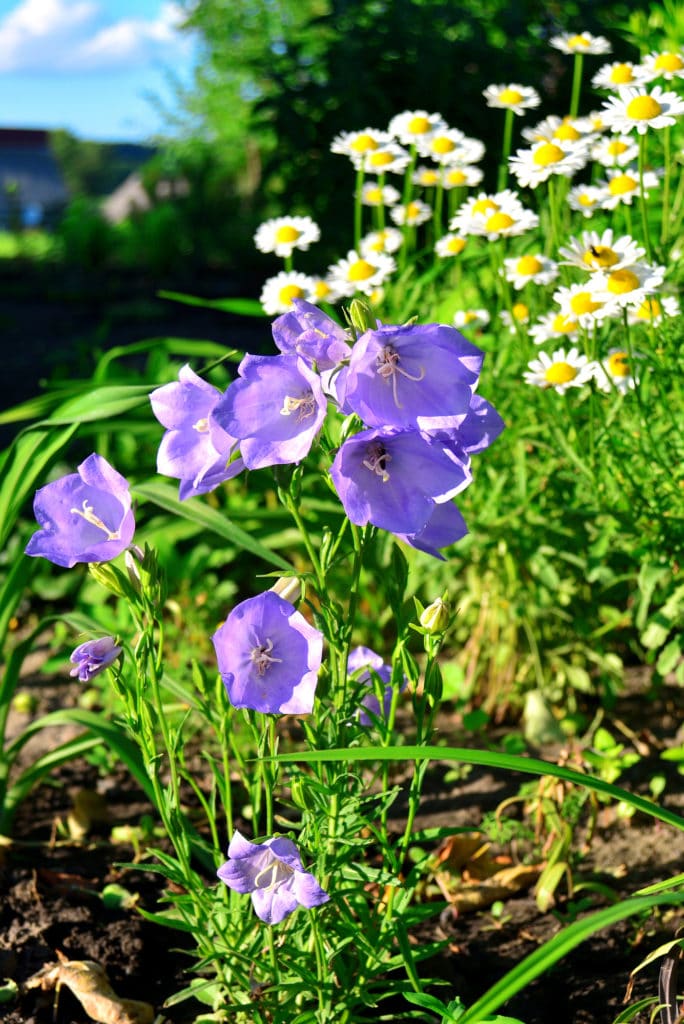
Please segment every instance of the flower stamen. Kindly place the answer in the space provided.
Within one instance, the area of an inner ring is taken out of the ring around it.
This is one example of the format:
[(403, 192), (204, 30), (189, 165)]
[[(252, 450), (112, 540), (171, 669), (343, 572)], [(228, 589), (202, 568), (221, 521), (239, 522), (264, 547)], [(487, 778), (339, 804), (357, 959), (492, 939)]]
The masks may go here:
[(271, 639), (267, 638), (265, 644), (258, 644), (250, 651), (250, 657), (257, 670), (258, 676), (263, 676), (268, 668), (275, 663), (282, 663), (282, 659), (272, 657), (270, 653), (273, 649), (273, 643)]
[(390, 475), (386, 468), (392, 457), (380, 443), (373, 443), (368, 446), (366, 452), (367, 458), (363, 460), (363, 465), (381, 478), (384, 484), (389, 481)]
[(296, 412), (296, 422), (301, 422), (314, 414), (316, 407), (315, 399), (311, 391), (298, 398), (292, 396), (286, 395), (284, 399), (282, 408), (280, 410), (280, 415), (288, 416)]
[(376, 364), (378, 368), (378, 374), (385, 380), (391, 377), (394, 403), (397, 408), (402, 408), (402, 405), (398, 398), (397, 391), (397, 373), (413, 382), (419, 382), (423, 380), (425, 376), (425, 370), (423, 366), (419, 367), (419, 375), (413, 375), (399, 366), (400, 356), (391, 346), (388, 345), (383, 347), (376, 360)]
[(120, 531), (110, 531), (106, 525), (96, 514), (92, 506), (89, 504), (88, 499), (84, 499), (82, 509), (71, 508), (70, 512), (82, 517), (85, 521), (103, 531), (107, 536), (107, 540), (120, 540)]

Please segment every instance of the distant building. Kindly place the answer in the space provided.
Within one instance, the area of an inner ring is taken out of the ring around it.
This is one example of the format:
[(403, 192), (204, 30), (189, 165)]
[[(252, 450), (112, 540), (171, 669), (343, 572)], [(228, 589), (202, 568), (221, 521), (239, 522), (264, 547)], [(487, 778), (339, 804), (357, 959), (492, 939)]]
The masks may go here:
[(0, 228), (4, 229), (55, 223), (69, 200), (69, 195), (50, 147), (48, 130), (0, 128)]
[[(117, 224), (133, 214), (149, 210), (153, 204), (149, 194), (143, 184), (142, 178), (139, 172), (133, 172), (102, 202), (101, 209), (104, 216), (110, 223)], [(163, 179), (157, 182), (154, 188), (154, 195), (156, 200), (164, 200), (184, 197), (189, 193), (190, 185), (184, 178), (176, 179)]]

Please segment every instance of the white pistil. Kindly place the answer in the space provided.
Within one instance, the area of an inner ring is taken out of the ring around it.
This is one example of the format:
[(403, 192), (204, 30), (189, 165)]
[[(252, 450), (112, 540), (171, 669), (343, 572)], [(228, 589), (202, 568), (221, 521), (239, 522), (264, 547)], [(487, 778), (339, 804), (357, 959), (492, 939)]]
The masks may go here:
[[(258, 888), (270, 890), (274, 889), (284, 881), (284, 877), (294, 874), (294, 869), (280, 860), (276, 860), (261, 870), (254, 878), (254, 885)], [(269, 879), (264, 885), (262, 879)]]
[(380, 443), (369, 444), (367, 451), (367, 458), (363, 460), (363, 465), (381, 478), (384, 484), (389, 481), (390, 475), (386, 468), (387, 464), (392, 460), (392, 457)]
[(394, 402), (397, 408), (402, 408), (401, 402), (399, 401), (397, 393), (397, 376), (398, 374), (413, 382), (419, 382), (425, 378), (425, 369), (421, 365), (419, 374), (415, 376), (399, 366), (400, 356), (390, 345), (384, 347), (378, 355), (376, 361), (379, 375), (384, 379), (391, 378)]
[(205, 433), (209, 432), (209, 420), (206, 416), (198, 420), (197, 422), (192, 425), (192, 429), (193, 429), (200, 433)]
[(313, 414), (316, 406), (315, 399), (312, 392), (307, 392), (306, 394), (298, 398), (287, 395), (284, 399), (283, 406), (280, 411), (280, 415), (287, 416), (296, 413), (297, 422), (300, 422)]
[(282, 663), (282, 659), (271, 657), (270, 653), (273, 649), (273, 643), (271, 639), (267, 638), (265, 644), (258, 644), (251, 650), (250, 657), (257, 670), (258, 676), (263, 676), (268, 668), (275, 663)]
[(93, 508), (89, 503), (87, 499), (84, 499), (82, 509), (71, 508), (70, 512), (82, 517), (85, 521), (103, 531), (107, 536), (107, 540), (120, 540), (120, 531), (110, 531), (106, 525), (96, 514)]

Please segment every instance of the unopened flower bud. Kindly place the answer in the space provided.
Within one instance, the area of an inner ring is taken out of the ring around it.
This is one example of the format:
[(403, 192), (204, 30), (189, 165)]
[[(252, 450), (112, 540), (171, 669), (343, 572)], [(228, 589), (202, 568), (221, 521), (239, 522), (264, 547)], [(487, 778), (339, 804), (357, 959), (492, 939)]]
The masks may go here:
[(280, 577), (270, 589), (272, 591), (287, 601), (294, 605), (300, 600), (301, 594), (301, 585), (297, 576), (289, 576), (287, 577)]
[(420, 625), (425, 629), (428, 634), (433, 635), (439, 634), (445, 632), (448, 626), (450, 618), (450, 608), (444, 598), (440, 597), (435, 600), (426, 608), (425, 608), (420, 616)]
[(91, 576), (101, 585), (106, 589), (118, 596), (125, 596), (126, 592), (126, 586), (125, 579), (118, 569), (112, 565), (107, 563), (89, 563), (88, 570)]
[(359, 335), (364, 333), (368, 330), (377, 330), (377, 320), (370, 305), (366, 300), (358, 299), (353, 299), (349, 307), (349, 320)]

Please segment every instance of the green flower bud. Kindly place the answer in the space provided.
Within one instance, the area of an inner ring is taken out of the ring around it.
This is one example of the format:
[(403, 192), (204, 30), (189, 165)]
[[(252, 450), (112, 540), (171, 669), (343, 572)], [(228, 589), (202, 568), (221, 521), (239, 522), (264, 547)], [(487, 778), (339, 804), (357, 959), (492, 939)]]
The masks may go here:
[(127, 593), (127, 581), (121, 572), (110, 563), (88, 563), (88, 570), (91, 576), (101, 585), (106, 589), (118, 596), (124, 597)]
[(377, 321), (370, 305), (367, 300), (355, 299), (351, 302), (348, 313), (349, 320), (359, 336), (368, 330), (377, 330)]
[(444, 633), (448, 627), (451, 615), (451, 611), (449, 606), (444, 598), (440, 597), (431, 603), (428, 607), (423, 610), (419, 620), (421, 625), (429, 635), (434, 635)]

